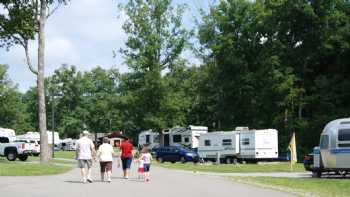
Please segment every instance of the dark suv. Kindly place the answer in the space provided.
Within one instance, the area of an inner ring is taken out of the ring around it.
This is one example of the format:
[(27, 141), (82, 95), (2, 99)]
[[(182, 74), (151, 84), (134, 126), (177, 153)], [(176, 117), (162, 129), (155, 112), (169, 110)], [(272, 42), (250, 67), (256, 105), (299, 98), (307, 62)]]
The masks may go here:
[(181, 161), (182, 163), (189, 162), (195, 162), (195, 163), (199, 161), (199, 157), (198, 154), (191, 150), (181, 146), (160, 146), (162, 147), (158, 147), (155, 151), (155, 153), (157, 161), (162, 162), (168, 161), (174, 163), (178, 161)]

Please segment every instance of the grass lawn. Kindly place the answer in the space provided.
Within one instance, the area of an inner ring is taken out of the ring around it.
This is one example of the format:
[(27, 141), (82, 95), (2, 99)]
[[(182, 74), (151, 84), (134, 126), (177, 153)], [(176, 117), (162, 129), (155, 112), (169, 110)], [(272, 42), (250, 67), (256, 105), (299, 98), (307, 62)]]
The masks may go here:
[(231, 177), (235, 181), (256, 185), (267, 188), (290, 192), (295, 194), (299, 196), (309, 196), (332, 197), (342, 197), (349, 196), (350, 188), (350, 179), (336, 179), (324, 178), (320, 179), (306, 178), (287, 178), (265, 177)]
[(72, 166), (70, 166), (56, 165), (56, 163), (48, 164), (49, 165), (44, 165), (37, 163), (26, 162), (18, 161), (11, 162), (4, 159), (5, 158), (0, 158), (0, 176), (34, 176), (47, 175), (51, 175), (63, 173), (68, 171), (72, 169)]
[[(50, 161), (50, 163), (55, 164), (75, 164), (78, 163), (74, 160), (70, 161), (71, 160), (63, 160), (57, 157), (54, 158), (54, 159)], [(38, 162), (40, 161), (40, 157), (29, 156), (27, 161), (30, 162)]]
[(75, 151), (55, 151), (54, 157), (57, 158), (73, 159), (75, 159)]
[[(290, 167), (289, 163), (273, 163), (269, 164), (267, 163), (261, 164), (237, 164), (239, 165), (227, 164), (214, 165), (208, 164), (199, 164), (187, 163), (183, 164), (178, 162), (173, 164), (174, 163), (157, 163), (155, 162), (156, 165), (167, 168), (194, 171), (207, 172), (230, 173), (234, 173), (257, 172), (290, 172)], [(303, 172), (305, 171), (303, 165), (304, 164), (296, 164), (294, 167), (293, 172)]]

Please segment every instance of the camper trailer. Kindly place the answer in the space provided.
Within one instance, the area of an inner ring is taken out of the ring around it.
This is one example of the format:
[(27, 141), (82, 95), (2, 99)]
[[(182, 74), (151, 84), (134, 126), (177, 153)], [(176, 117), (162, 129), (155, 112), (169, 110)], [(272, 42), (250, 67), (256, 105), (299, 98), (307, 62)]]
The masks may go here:
[(235, 131), (225, 132), (215, 132), (203, 134), (201, 135), (198, 150), (199, 156), (204, 160), (208, 160), (217, 161), (219, 158), (221, 162), (230, 163), (236, 163), (239, 161), (254, 161), (263, 160), (278, 159), (278, 131), (274, 129), (254, 130), (249, 130), (249, 128), (243, 127), (239, 127)]
[(207, 133), (208, 131), (208, 127), (202, 126), (194, 126), (190, 125), (189, 127), (185, 128), (176, 127), (169, 130), (169, 145), (175, 145), (179, 144), (195, 150), (198, 148), (199, 144), (199, 140), (201, 135)]
[(303, 161), (308, 164), (307, 170), (313, 171), (313, 177), (321, 177), (323, 172), (334, 173), (342, 175), (350, 174), (350, 118), (344, 118), (335, 120), (328, 123), (321, 134), (319, 147), (315, 147), (312, 156), (313, 157), (310, 163)]
[(207, 160), (216, 161), (218, 157), (219, 159), (228, 163), (236, 163), (237, 161), (237, 154), (238, 156), (240, 150), (239, 143), (239, 134), (236, 132), (226, 132), (220, 131), (218, 132), (212, 132), (204, 134), (202, 134), (200, 140), (198, 150), (199, 157), (205, 160)]
[(0, 137), (4, 137), (8, 138), (10, 142), (14, 141), (16, 139), (16, 135), (14, 130), (5, 128), (0, 128)]
[[(23, 135), (17, 136), (17, 139), (22, 140), (29, 140), (39, 142), (40, 145), (40, 133), (38, 132), (28, 132)], [(58, 132), (54, 132), (54, 143), (56, 146), (59, 145), (61, 140), (60, 139), (59, 134)], [(52, 133), (51, 131), (47, 131), (48, 143), (48, 144), (52, 144)]]
[(62, 150), (67, 151), (75, 151), (76, 149), (76, 140), (75, 140), (71, 138), (67, 138), (62, 140), (61, 139), (61, 144), (60, 146)]
[[(199, 144), (199, 139), (201, 135), (208, 132), (208, 127), (202, 126), (194, 126), (190, 125), (189, 127), (175, 127), (171, 129), (164, 130), (161, 135), (150, 130), (144, 131), (139, 134), (139, 138), (138, 143), (139, 146), (146, 146), (150, 148), (157, 146), (161, 143), (165, 146), (182, 145), (192, 149), (197, 149)], [(160, 139), (160, 136), (162, 136), (162, 139)]]
[(151, 149), (154, 147), (159, 145), (159, 134), (150, 130), (146, 130), (141, 132), (138, 137), (138, 147), (145, 146)]

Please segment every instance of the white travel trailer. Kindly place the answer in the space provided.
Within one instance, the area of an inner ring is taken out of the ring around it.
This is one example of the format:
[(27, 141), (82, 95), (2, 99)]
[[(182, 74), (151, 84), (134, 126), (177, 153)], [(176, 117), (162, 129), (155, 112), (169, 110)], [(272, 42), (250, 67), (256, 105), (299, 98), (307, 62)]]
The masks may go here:
[(237, 157), (236, 157), (239, 153), (240, 149), (239, 144), (239, 134), (236, 132), (232, 132), (234, 131), (228, 132), (219, 131), (217, 132), (212, 132), (204, 134), (202, 134), (200, 140), (198, 150), (199, 157), (205, 160), (210, 160), (214, 161), (218, 158), (220, 158), (220, 160), (225, 160), (226, 163), (236, 163), (237, 161)]
[(76, 149), (76, 140), (71, 138), (68, 138), (61, 140), (61, 149), (65, 151), (75, 151)]
[(313, 163), (309, 170), (313, 172), (313, 177), (321, 177), (323, 172), (330, 172), (345, 175), (350, 173), (350, 118), (345, 118), (343, 119), (339, 119), (329, 122), (325, 127), (321, 135), (320, 140), (320, 146), (314, 148), (313, 155)]
[(52, 140), (54, 140), (54, 142), (55, 146), (58, 146), (61, 142), (61, 138), (60, 140), (59, 134), (58, 132), (54, 132), (54, 139), (52, 137), (52, 131), (47, 131), (48, 140), (48, 144), (52, 144)]
[(208, 132), (208, 127), (202, 126), (194, 126), (190, 125), (190, 126), (186, 128), (184, 127), (177, 127), (163, 131), (162, 135), (162, 139), (161, 141), (160, 136), (158, 133), (154, 132), (151, 130), (144, 131), (139, 134), (138, 145), (141, 146), (141, 145), (146, 146), (149, 148), (152, 148), (156, 146), (159, 146), (162, 140), (164, 146), (181, 145), (188, 147), (192, 149), (197, 149), (199, 144), (199, 139), (201, 135)]
[(190, 125), (189, 127), (185, 128), (176, 127), (169, 130), (169, 145), (174, 145), (179, 144), (183, 145), (192, 149), (197, 149), (199, 145), (199, 140), (201, 135), (207, 133), (208, 133), (208, 127), (202, 126), (194, 126)]
[(247, 128), (238, 128), (234, 131), (226, 132), (216, 132), (204, 134), (201, 135), (200, 141), (198, 149), (198, 153), (201, 158), (205, 160), (211, 160), (216, 161), (219, 157), (220, 161), (228, 163), (237, 163), (239, 159), (242, 161), (251, 160), (255, 161), (260, 160), (265, 160), (274, 159), (278, 158), (278, 131), (274, 129), (254, 130), (250, 130)]
[(144, 146), (151, 149), (154, 147), (159, 145), (159, 134), (155, 132), (152, 132), (152, 130), (146, 130), (141, 132), (138, 137), (138, 145), (139, 147)]
[[(17, 136), (17, 139), (24, 140), (32, 140), (38, 142), (40, 142), (40, 133), (38, 132), (28, 132), (23, 135)], [(59, 145), (61, 140), (60, 139), (59, 134), (58, 132), (54, 132), (54, 143), (55, 145)], [(48, 140), (48, 144), (52, 144), (52, 133), (51, 131), (47, 131)]]
[(0, 128), (0, 137), (4, 137), (8, 138), (10, 142), (14, 141), (16, 139), (16, 135), (14, 130), (5, 128)]

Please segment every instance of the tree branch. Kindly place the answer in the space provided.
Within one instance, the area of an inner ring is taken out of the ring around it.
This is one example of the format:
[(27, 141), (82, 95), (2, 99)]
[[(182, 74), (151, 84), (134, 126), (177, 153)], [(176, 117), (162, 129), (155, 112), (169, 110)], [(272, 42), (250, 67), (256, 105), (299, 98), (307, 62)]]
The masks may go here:
[(49, 6), (47, 6), (48, 12), (47, 16), (46, 17), (47, 19), (57, 11), (60, 6), (60, 4), (58, 4), (58, 5), (54, 7), (50, 12), (50, 10)]
[(38, 71), (32, 66), (31, 60), (29, 55), (28, 42), (26, 39), (24, 42), (23, 48), (24, 46), (25, 51), (27, 66), (28, 64), (29, 69), (33, 74), (38, 75)]

